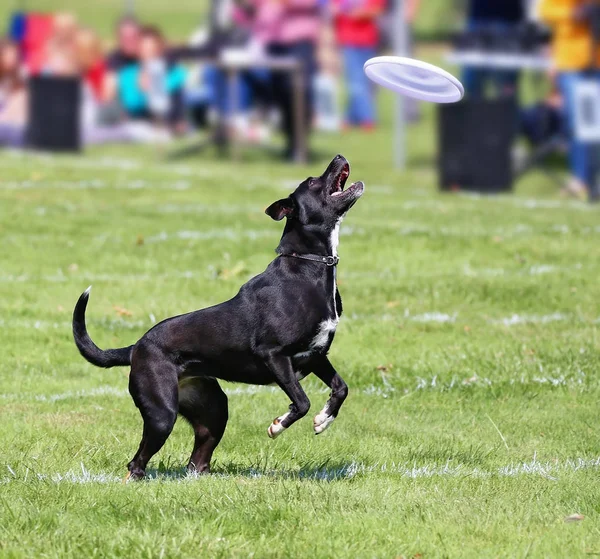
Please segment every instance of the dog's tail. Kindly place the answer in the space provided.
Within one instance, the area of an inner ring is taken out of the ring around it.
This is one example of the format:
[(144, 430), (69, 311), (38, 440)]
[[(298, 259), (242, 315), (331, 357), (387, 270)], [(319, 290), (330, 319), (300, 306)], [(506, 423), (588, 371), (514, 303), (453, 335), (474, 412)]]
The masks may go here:
[(131, 353), (133, 346), (117, 349), (101, 350), (91, 339), (87, 331), (85, 320), (85, 313), (91, 288), (91, 285), (79, 298), (74, 309), (72, 326), (74, 339), (78, 349), (82, 356), (89, 362), (99, 367), (106, 368), (117, 366), (126, 366), (131, 364)]

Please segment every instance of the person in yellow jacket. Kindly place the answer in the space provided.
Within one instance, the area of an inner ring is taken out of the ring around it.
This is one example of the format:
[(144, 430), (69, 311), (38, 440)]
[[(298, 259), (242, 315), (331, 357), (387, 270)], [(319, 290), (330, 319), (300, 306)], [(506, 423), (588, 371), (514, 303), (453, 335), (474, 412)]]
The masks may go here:
[(574, 129), (576, 102), (576, 87), (584, 80), (594, 80), (598, 85), (598, 91), (600, 96), (600, 48), (598, 38), (600, 34), (600, 0), (541, 0), (538, 6), (538, 14), (541, 20), (549, 25), (553, 33), (552, 48), (553, 63), (558, 75), (558, 83), (562, 94), (569, 142), (569, 155), (571, 171), (573, 175), (568, 188), (572, 193), (589, 193), (590, 198), (597, 200), (600, 196), (600, 143), (583, 142), (575, 137)]

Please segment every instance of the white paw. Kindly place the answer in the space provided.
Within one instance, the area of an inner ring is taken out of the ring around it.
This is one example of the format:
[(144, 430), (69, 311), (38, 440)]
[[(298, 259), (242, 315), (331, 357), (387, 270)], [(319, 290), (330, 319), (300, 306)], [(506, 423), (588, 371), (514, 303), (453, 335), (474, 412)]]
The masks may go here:
[(313, 421), (314, 425), (314, 430), (316, 434), (319, 434), (326, 430), (332, 424), (336, 417), (327, 414), (326, 409), (323, 409), (319, 414), (315, 416)]
[(282, 420), (286, 418), (289, 414), (289, 412), (275, 419), (269, 427), (268, 430), (268, 436), (273, 439), (280, 435), (286, 428), (281, 424)]

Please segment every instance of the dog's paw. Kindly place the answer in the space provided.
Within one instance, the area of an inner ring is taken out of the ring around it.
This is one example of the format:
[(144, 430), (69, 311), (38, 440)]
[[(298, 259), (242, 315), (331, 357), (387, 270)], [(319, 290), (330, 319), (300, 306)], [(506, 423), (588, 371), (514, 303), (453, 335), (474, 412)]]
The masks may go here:
[(144, 479), (145, 475), (145, 472), (141, 471), (128, 471), (127, 475), (125, 477), (122, 481), (122, 484), (126, 484)]
[(268, 436), (272, 439), (274, 439), (282, 433), (286, 428), (281, 424), (282, 420), (286, 418), (289, 414), (289, 412), (273, 420), (272, 424), (268, 427)]
[(326, 408), (319, 413), (319, 414), (315, 416), (313, 421), (314, 427), (315, 434), (319, 434), (329, 428), (335, 419), (335, 416), (327, 414)]

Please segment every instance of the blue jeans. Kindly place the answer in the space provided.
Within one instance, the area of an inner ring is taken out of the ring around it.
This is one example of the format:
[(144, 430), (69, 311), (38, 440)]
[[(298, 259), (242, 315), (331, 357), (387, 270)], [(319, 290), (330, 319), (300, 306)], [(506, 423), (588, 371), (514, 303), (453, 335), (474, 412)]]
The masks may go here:
[[(203, 79), (207, 86), (208, 94), (208, 101), (209, 105), (216, 107), (222, 114), (229, 115), (231, 111), (231, 97), (230, 84), (226, 75), (223, 71), (213, 66), (207, 66), (204, 71)], [(259, 69), (252, 69), (238, 74), (237, 93), (237, 99), (234, 100), (237, 110), (243, 112), (249, 110), (253, 105), (256, 99), (256, 90), (260, 84), (263, 88), (267, 88), (266, 82), (270, 79), (268, 70)]]
[(347, 114), (346, 118), (349, 124), (355, 125), (366, 124), (372, 124), (375, 120), (374, 90), (363, 70), (364, 63), (369, 59), (376, 55), (375, 48), (365, 47), (354, 47), (344, 46), (342, 50), (344, 63), (348, 97), (347, 102)]
[(596, 79), (600, 84), (600, 72), (591, 75), (578, 72), (561, 72), (558, 77), (558, 83), (563, 97), (566, 131), (569, 142), (569, 159), (571, 172), (591, 190), (593, 194), (597, 194), (596, 190), (600, 171), (600, 143), (583, 142), (575, 138), (575, 87), (580, 79)]

